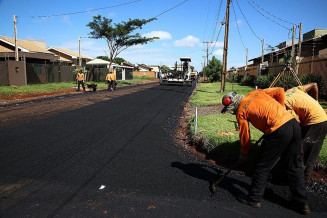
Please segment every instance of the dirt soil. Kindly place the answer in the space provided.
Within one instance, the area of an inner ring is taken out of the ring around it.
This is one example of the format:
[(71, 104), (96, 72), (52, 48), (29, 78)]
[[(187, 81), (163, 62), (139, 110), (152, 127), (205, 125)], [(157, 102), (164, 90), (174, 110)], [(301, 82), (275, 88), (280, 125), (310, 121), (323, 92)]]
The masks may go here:
[[(217, 164), (217, 160), (208, 159), (207, 154), (200, 151), (196, 148), (198, 147), (194, 141), (189, 131), (189, 127), (188, 120), (191, 116), (195, 114), (195, 108), (190, 106), (188, 102), (184, 105), (183, 114), (180, 118), (178, 127), (175, 131), (175, 141), (190, 151), (209, 161), (213, 164)], [(320, 183), (327, 185), (327, 167), (323, 168), (319, 167), (313, 171), (310, 178), (313, 184)], [(220, 114), (222, 109), (223, 109), (223, 105), (213, 105), (215, 106), (199, 107), (198, 106), (197, 111), (198, 115), (205, 115)]]

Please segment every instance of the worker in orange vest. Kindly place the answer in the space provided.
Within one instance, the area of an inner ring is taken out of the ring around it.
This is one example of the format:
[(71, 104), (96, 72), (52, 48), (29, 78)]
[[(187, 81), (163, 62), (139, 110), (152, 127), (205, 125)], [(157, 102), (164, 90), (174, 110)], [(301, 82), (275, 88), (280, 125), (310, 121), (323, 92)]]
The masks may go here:
[(247, 158), (249, 152), (251, 135), (249, 126), (250, 122), (256, 128), (264, 133), (263, 140), (259, 150), (258, 157), (253, 172), (251, 188), (247, 196), (242, 195), (238, 196), (237, 200), (248, 205), (256, 208), (260, 208), (268, 176), (271, 169), (281, 156), (283, 157), (284, 165), (288, 179), (291, 193), (293, 198), (292, 201), (295, 210), (302, 214), (307, 214), (311, 212), (307, 203), (307, 193), (305, 187), (304, 176), (301, 155), (301, 147), (302, 143), (301, 136), (301, 130), (299, 125), (295, 118), (285, 109), (284, 102), (285, 95), (283, 89), (280, 88), (271, 92), (264, 90), (258, 89), (251, 92), (245, 96), (239, 95), (236, 92), (225, 95), (222, 100), (223, 105), (225, 106), (222, 112), (230, 112), (236, 116), (239, 127), (239, 134), (241, 145), (241, 149), (239, 157), (239, 162), (244, 162)]

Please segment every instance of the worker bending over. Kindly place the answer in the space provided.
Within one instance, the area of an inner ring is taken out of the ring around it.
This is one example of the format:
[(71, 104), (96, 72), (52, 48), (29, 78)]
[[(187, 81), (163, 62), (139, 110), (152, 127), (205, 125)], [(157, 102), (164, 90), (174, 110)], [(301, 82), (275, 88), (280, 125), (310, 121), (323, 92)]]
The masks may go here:
[[(303, 142), (302, 149), (303, 155), (304, 173), (305, 181), (308, 182), (311, 173), (314, 167), (319, 156), (320, 151), (322, 147), (323, 142), (327, 133), (327, 117), (326, 113), (319, 103), (318, 100), (318, 87), (316, 83), (311, 83), (301, 86), (295, 87), (290, 89), (285, 92), (285, 103), (286, 109), (292, 111), (293, 115), (294, 111), (299, 120), (301, 128)], [(307, 94), (308, 91), (311, 91), (313, 97)]]
[(278, 159), (282, 157), (287, 175), (290, 189), (293, 199), (294, 209), (303, 214), (307, 214), (311, 212), (307, 203), (307, 193), (305, 188), (301, 154), (301, 130), (299, 124), (289, 112), (288, 113), (283, 105), (285, 96), (283, 88), (281, 88), (272, 92), (267, 92), (261, 89), (255, 90), (243, 97), (234, 92), (228, 94), (223, 97), (222, 102), (225, 107), (222, 112), (230, 112), (236, 116), (239, 127), (239, 133), (241, 145), (241, 149), (239, 157), (239, 162), (244, 162), (249, 151), (251, 138), (249, 124), (250, 123), (256, 128), (264, 133), (263, 141), (259, 149), (259, 153), (253, 173), (251, 188), (247, 196), (237, 196), (239, 201), (253, 207), (260, 208), (269, 172)]

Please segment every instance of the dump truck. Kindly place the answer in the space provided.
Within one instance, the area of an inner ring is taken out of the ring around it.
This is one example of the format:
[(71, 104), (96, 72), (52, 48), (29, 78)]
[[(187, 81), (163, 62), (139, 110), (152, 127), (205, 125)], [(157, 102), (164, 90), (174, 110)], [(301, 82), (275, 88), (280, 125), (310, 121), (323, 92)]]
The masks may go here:
[(181, 63), (179, 66), (176, 61), (175, 66), (175, 68), (165, 73), (162, 73), (160, 77), (160, 85), (185, 85), (192, 86), (195, 77), (192, 75), (192, 71), (189, 62), (191, 62), (191, 58), (189, 57), (181, 57), (180, 59)]

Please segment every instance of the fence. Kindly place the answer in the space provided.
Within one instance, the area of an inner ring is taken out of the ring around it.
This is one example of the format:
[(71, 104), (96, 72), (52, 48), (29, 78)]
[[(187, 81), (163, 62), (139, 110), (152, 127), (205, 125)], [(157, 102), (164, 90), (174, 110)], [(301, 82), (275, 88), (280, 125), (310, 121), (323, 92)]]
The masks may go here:
[(75, 66), (65, 66), (51, 65), (39, 64), (35, 64), (27, 63), (26, 66), (27, 84), (38, 84), (56, 82), (67, 82), (74, 81), (75, 79), (74, 72)]
[(9, 75), (8, 66), (7, 62), (0, 62), (0, 85), (9, 85)]

